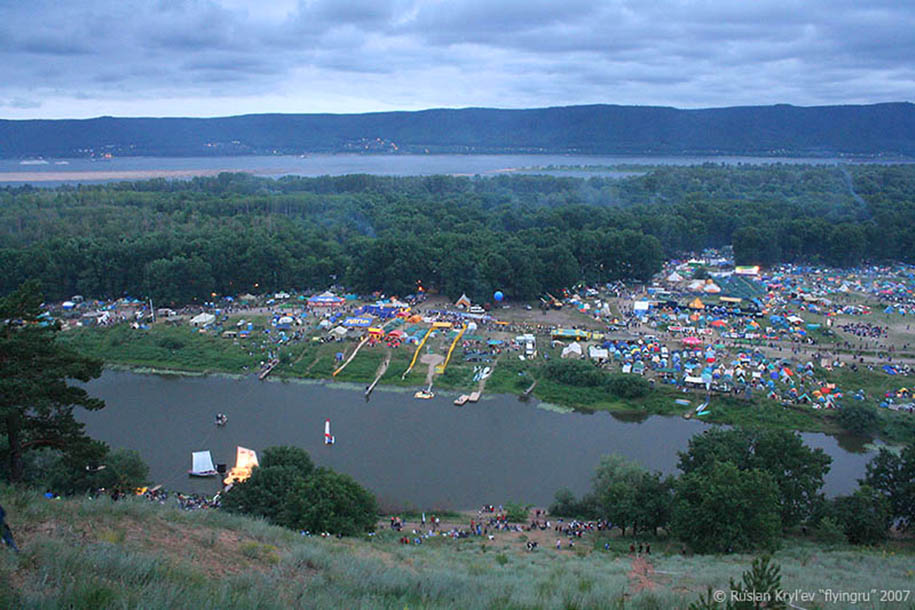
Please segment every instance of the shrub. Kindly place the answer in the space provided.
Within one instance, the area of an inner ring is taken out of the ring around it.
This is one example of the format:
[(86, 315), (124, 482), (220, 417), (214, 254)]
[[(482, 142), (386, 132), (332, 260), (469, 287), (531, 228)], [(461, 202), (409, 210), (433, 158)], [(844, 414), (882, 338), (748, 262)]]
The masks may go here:
[(322, 468), (318, 468), (308, 479), (298, 480), (286, 498), (281, 519), (283, 525), (294, 529), (345, 535), (353, 535), (373, 530), (377, 519), (378, 511), (375, 497), (347, 475)]
[(628, 399), (639, 398), (648, 395), (651, 389), (649, 382), (640, 376), (632, 375), (619, 374), (608, 376), (605, 381), (605, 386), (610, 393), (619, 398)]
[(163, 336), (158, 339), (157, 343), (160, 347), (171, 350), (180, 350), (185, 346), (185, 342), (181, 339), (177, 337), (171, 336)]
[(266, 468), (277, 466), (285, 466), (294, 468), (299, 475), (303, 478), (309, 476), (314, 469), (314, 465), (308, 453), (304, 450), (298, 447), (288, 446), (277, 446), (264, 449), (260, 466)]
[(837, 545), (845, 542), (846, 538), (842, 526), (832, 517), (826, 516), (821, 519), (814, 530), (814, 535), (817, 541), (829, 545)]
[(833, 514), (837, 522), (841, 523), (846, 537), (850, 543), (864, 545), (876, 544), (886, 539), (890, 522), (890, 512), (888, 500), (878, 492), (863, 484), (859, 489), (849, 496), (839, 496), (833, 500)]
[(510, 522), (521, 523), (526, 522), (529, 514), (530, 505), (523, 505), (519, 503), (507, 502), (505, 506), (508, 521)]
[(749, 551), (761, 548), (772, 549), (778, 545), (781, 526), (776, 487), (770, 474), (757, 470), (742, 471), (729, 462), (716, 462), (709, 468), (684, 474), (677, 483), (672, 518), (672, 529), (675, 534), (699, 553)]
[(297, 482), (304, 480), (296, 468), (284, 465), (256, 467), (247, 481), (236, 484), (224, 496), (222, 505), (227, 511), (262, 517), (275, 524), (281, 525), (283, 521), (282, 516), (289, 492)]
[(875, 408), (866, 404), (854, 402), (850, 402), (842, 407), (838, 414), (837, 418), (840, 425), (848, 431), (855, 434), (864, 436), (869, 434), (876, 428), (878, 421), (877, 413)]
[(603, 385), (607, 377), (605, 373), (586, 360), (551, 360), (544, 368), (545, 377), (561, 384), (578, 387), (599, 387)]

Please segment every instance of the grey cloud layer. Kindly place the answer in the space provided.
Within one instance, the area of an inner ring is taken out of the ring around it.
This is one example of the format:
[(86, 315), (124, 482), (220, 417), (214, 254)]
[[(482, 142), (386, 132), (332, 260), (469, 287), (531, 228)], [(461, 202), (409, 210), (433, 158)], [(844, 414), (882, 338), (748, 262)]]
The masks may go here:
[[(132, 109), (141, 100), (154, 110), (156, 100), (189, 100), (188, 108), (211, 108), (206, 114), (233, 114), (238, 104), (253, 112), (261, 100), (272, 103), (260, 111), (343, 111), (471, 105), (513, 107), (602, 102), (705, 106), (785, 102), (800, 104), (868, 102), (911, 99), (915, 86), (915, 6), (892, 0), (731, 1), (685, 0), (301, 0), (284, 10), (259, 11), (258, 3), (241, 0), (84, 0), (73, 2), (0, 0), (0, 116), (66, 115), (66, 100), (83, 100), (82, 108)], [(170, 106), (157, 114), (176, 114)]]

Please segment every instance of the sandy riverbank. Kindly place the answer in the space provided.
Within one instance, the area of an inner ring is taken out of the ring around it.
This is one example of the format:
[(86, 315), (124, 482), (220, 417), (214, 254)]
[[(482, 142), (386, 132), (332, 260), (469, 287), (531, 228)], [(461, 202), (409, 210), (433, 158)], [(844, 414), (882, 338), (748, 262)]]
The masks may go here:
[(255, 175), (280, 175), (291, 173), (292, 170), (273, 168), (252, 169), (248, 168), (227, 168), (209, 169), (203, 168), (191, 169), (118, 170), (80, 171), (5, 172), (0, 173), (0, 182), (23, 182), (27, 183), (48, 182), (112, 181), (121, 180), (144, 180), (156, 178), (185, 178), (209, 176), (215, 176), (225, 172), (236, 173), (245, 173)]

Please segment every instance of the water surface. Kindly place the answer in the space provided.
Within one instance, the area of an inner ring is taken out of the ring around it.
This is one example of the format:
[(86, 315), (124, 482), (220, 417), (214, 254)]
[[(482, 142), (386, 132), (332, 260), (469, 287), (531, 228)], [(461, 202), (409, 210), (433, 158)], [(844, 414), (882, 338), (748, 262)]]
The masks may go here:
[[(233, 463), (236, 444), (259, 451), (274, 445), (296, 445), (308, 451), (315, 462), (349, 474), (376, 493), (389, 506), (466, 509), (510, 500), (547, 506), (558, 489), (566, 486), (578, 495), (588, 490), (593, 470), (602, 455), (615, 452), (636, 460), (647, 468), (674, 474), (679, 450), (685, 449), (689, 438), (708, 427), (700, 421), (653, 416), (640, 422), (622, 421), (606, 413), (566, 414), (535, 407), (536, 402), (520, 403), (514, 396), (496, 395), (458, 409), (451, 402), (457, 393), (440, 392), (433, 400), (416, 400), (411, 393), (385, 388), (377, 389), (367, 404), (359, 390), (328, 383), (260, 382), (253, 378), (158, 376), (108, 370), (88, 386), (91, 393), (105, 400), (108, 407), (98, 412), (78, 414), (90, 435), (114, 446), (136, 449), (150, 466), (152, 480), (170, 489), (215, 493), (218, 481), (187, 478), (192, 451), (209, 449), (217, 463)], [(826, 482), (827, 494), (848, 493), (855, 488), (869, 455), (846, 452), (831, 436), (804, 433), (805, 443), (825, 450), (834, 460)], [(322, 444), (324, 419), (329, 418), (338, 443), (331, 447)], [(222, 429), (213, 425), (216, 412), (226, 413), (230, 421)]]
[[(618, 177), (640, 172), (607, 171), (599, 166), (638, 165), (693, 165), (705, 163), (728, 164), (826, 164), (887, 161), (866, 159), (717, 156), (634, 156), (544, 155), (466, 155), (454, 154), (426, 155), (406, 154), (401, 155), (313, 154), (302, 156), (173, 157), (117, 157), (109, 160), (77, 159), (49, 159), (37, 164), (32, 160), (0, 159), (0, 184), (14, 185), (30, 182), (37, 185), (50, 186), (72, 183), (95, 183), (127, 179), (136, 180), (142, 177), (93, 178), (91, 173), (149, 172), (151, 178), (155, 173), (182, 172), (245, 171), (272, 177), (287, 175), (310, 176), (360, 174), (413, 176), (441, 174), (460, 175), (490, 175), (502, 173), (548, 173), (552, 175)], [(33, 173), (35, 178), (26, 181), (14, 174)], [(540, 169), (548, 166), (568, 168), (549, 172)]]

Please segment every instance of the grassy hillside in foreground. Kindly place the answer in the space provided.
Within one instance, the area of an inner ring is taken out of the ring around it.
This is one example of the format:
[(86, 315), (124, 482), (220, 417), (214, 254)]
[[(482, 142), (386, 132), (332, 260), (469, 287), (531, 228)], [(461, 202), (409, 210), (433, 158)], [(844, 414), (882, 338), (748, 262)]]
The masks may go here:
[[(523, 534), (497, 533), (495, 540), (431, 538), (419, 546), (398, 544), (399, 534), (381, 530), (377, 536), (344, 540), (307, 537), (265, 523), (212, 510), (188, 512), (134, 498), (114, 503), (107, 499), (47, 500), (36, 492), (0, 487), (0, 499), (22, 551), (18, 556), (0, 546), (0, 607), (34, 608), (179, 607), (208, 608), (396, 608), (413, 607), (450, 608), (683, 608), (708, 586), (723, 588), (751, 565), (751, 555), (686, 557), (656, 541), (649, 570), (634, 570), (627, 540), (616, 539), (610, 551), (583, 539), (572, 552), (543, 546), (532, 553), (525, 552)], [(912, 552), (895, 546), (873, 550), (819, 547), (792, 539), (774, 557), (782, 567), (782, 586), (787, 590), (869, 591), (873, 588), (912, 589)], [(868, 608), (912, 607), (874, 603)], [(824, 603), (804, 607), (838, 607)]]

